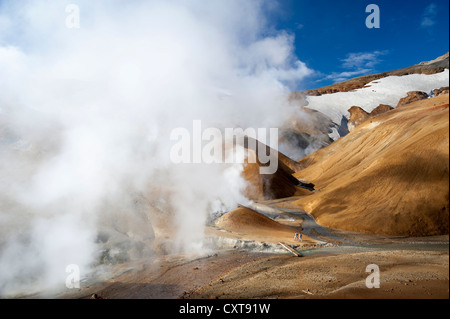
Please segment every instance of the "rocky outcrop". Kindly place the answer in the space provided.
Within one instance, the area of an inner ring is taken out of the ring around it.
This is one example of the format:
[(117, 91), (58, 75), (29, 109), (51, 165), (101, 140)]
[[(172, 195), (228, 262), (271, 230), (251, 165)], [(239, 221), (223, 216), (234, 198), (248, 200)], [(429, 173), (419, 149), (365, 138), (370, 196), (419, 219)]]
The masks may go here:
[(410, 91), (412, 92), (408, 92), (406, 97), (401, 99), (398, 104), (397, 107), (400, 107), (411, 103), (414, 102), (426, 99), (428, 98), (428, 94), (424, 92), (418, 91)]
[(379, 106), (374, 109), (373, 109), (371, 113), (368, 113), (360, 107), (358, 106), (353, 106), (348, 110), (350, 114), (350, 117), (348, 123), (348, 128), (350, 132), (352, 131), (359, 125), (363, 122), (370, 118), (384, 113), (393, 109), (393, 107), (389, 105), (381, 104)]
[[(246, 161), (242, 174), (243, 178), (247, 181), (247, 187), (245, 191), (245, 196), (251, 200), (264, 200), (284, 198), (294, 196), (304, 196), (310, 194), (313, 186), (306, 184), (292, 176), (293, 173), (302, 170), (304, 166), (292, 160), (283, 154), (258, 141), (250, 138), (246, 137), (243, 145), (249, 153), (248, 159)], [(276, 171), (272, 174), (262, 174), (260, 167), (269, 165), (260, 163), (258, 155), (264, 152), (273, 155), (270, 160), (278, 161)], [(256, 163), (248, 160), (249, 158), (256, 159)]]
[(384, 113), (393, 109), (395, 109), (392, 106), (383, 104), (380, 104), (378, 107), (371, 111), (370, 116), (376, 116)]
[(449, 57), (449, 52), (447, 52), (447, 53), (435, 59), (436, 60), (422, 62), (417, 65), (430, 65), (442, 62), (448, 61)]
[(436, 96), (438, 96), (444, 94), (449, 94), (449, 87), (441, 87), (443, 88), (436, 89), (433, 91), (433, 95)]
[(359, 125), (370, 117), (370, 114), (363, 110), (361, 107), (357, 106), (353, 106), (348, 110), (350, 114), (350, 115), (348, 123), (348, 127), (349, 131), (351, 131)]

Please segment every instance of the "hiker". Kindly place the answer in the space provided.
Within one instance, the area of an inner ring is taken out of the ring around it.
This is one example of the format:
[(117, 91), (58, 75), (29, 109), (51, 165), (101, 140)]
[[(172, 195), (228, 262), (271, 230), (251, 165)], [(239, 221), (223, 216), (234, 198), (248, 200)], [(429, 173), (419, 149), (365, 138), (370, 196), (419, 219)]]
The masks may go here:
[(298, 239), (299, 238), (298, 235), (300, 234), (296, 233), (295, 233), (294, 237), (294, 241)]
[(299, 233), (299, 241), (303, 242), (302, 236), (303, 237), (302, 233)]

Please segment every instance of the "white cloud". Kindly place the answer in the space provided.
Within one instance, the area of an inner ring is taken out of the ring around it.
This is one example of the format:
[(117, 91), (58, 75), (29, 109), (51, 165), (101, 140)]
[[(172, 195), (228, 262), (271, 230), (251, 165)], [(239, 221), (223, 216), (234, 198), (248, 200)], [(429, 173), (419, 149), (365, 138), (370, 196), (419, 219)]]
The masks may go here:
[(421, 25), (422, 28), (428, 28), (433, 26), (436, 24), (437, 10), (438, 9), (436, 4), (435, 3), (431, 3), (426, 7), (424, 12), (422, 16)]
[(376, 66), (382, 62), (381, 57), (388, 54), (388, 50), (367, 52), (348, 53), (346, 58), (341, 60), (342, 64), (341, 67), (346, 71), (338, 72), (334, 72), (326, 76), (321, 80), (331, 80), (336, 83), (344, 81), (349, 79), (355, 77), (376, 72)]
[(381, 61), (380, 57), (387, 54), (389, 52), (385, 50), (383, 51), (366, 52), (352, 53), (348, 54), (346, 58), (342, 60), (343, 62), (342, 67), (350, 69), (355, 69), (355, 68), (359, 70), (364, 68), (367, 69), (373, 69), (376, 65), (380, 63)]
[(296, 29), (298, 30), (302, 30), (305, 26), (305, 25), (300, 23), (296, 23)]
[(365, 74), (366, 74), (371, 71), (369, 70), (371, 69), (360, 69), (356, 71), (335, 72), (334, 72), (327, 76), (322, 80), (331, 80), (335, 83), (341, 82), (349, 79), (355, 77)]

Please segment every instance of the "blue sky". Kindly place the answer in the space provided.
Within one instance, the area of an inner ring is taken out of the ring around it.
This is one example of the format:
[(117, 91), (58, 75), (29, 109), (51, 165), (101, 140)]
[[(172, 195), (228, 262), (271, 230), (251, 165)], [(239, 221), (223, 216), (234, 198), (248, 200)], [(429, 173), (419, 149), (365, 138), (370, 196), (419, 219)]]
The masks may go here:
[[(449, 51), (449, 0), (287, 0), (279, 0), (277, 6), (273, 0), (266, 0), (267, 23), (270, 29), (278, 31), (284, 30), (295, 37), (295, 55), (311, 69), (314, 73), (303, 81), (294, 85), (293, 90), (303, 90), (321, 87), (361, 75), (393, 70), (413, 65), (422, 61), (431, 60)], [(368, 14), (365, 7), (370, 4), (379, 5), (381, 27), (377, 29), (368, 29), (365, 24)], [(77, 1), (61, 0), (65, 3), (77, 3)], [(1, 5), (5, 0), (0, 0)]]
[[(308, 67), (315, 71), (315, 75), (303, 83), (299, 89), (311, 89), (331, 84), (335, 82), (360, 75), (393, 70), (413, 65), (422, 61), (431, 60), (449, 51), (449, 0), (345, 0), (334, 1), (324, 0), (280, 0), (279, 14), (272, 16), (272, 23), (278, 29), (284, 29), (295, 35), (295, 42), (296, 54), (300, 60), (306, 63)], [(377, 4), (380, 9), (380, 29), (368, 29), (365, 24), (366, 19), (369, 14), (365, 11), (368, 4)]]

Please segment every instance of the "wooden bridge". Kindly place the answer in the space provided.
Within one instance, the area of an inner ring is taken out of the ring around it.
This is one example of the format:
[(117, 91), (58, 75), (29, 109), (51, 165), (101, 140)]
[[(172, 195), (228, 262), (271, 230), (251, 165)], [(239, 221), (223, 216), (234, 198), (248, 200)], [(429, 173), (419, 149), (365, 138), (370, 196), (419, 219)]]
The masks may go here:
[(279, 243), (283, 248), (291, 253), (297, 257), (303, 257), (303, 255), (296, 250), (291, 247), (285, 243), (283, 242), (279, 242)]

